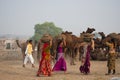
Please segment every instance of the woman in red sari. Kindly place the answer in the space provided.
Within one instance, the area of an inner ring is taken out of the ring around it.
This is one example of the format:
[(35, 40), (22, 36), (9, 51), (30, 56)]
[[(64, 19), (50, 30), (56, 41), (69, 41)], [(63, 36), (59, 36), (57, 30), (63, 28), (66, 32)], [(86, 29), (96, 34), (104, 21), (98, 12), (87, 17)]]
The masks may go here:
[(46, 42), (43, 44), (42, 53), (42, 59), (40, 60), (39, 67), (37, 74), (38, 78), (40, 75), (51, 76), (52, 69), (51, 66), (51, 57), (50, 53), (51, 41), (50, 42)]

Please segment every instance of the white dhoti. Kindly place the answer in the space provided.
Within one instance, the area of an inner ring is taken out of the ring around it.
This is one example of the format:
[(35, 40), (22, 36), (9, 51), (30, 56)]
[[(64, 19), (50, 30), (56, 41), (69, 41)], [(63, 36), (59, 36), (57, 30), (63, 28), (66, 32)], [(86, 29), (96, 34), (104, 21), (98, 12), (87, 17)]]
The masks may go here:
[(26, 62), (30, 60), (31, 63), (34, 64), (34, 60), (32, 54), (26, 54), (24, 61), (24, 64), (28, 63)]

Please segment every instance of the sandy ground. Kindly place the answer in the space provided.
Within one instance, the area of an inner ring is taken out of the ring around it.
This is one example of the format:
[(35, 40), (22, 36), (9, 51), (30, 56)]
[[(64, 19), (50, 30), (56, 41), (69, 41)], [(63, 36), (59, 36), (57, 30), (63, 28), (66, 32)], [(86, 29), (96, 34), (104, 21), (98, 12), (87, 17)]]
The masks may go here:
[(13, 52), (8, 51), (7, 53), (3, 52), (0, 53), (1, 54), (0, 57), (0, 80), (112, 80), (112, 78), (116, 78), (118, 77), (119, 79), (113, 79), (116, 80), (120, 80), (120, 63), (120, 59), (117, 59), (116, 62), (116, 74), (114, 75), (105, 75), (105, 74), (107, 71), (106, 63), (108, 62), (104, 61), (91, 61), (91, 73), (87, 75), (85, 75), (81, 73), (80, 74), (79, 67), (81, 63), (78, 61), (77, 60), (76, 65), (72, 66), (70, 65), (68, 59), (67, 62), (67, 71), (66, 73), (62, 72), (56, 72), (52, 73), (52, 76), (50, 77), (36, 77), (36, 73), (38, 69), (39, 64), (38, 63), (35, 59), (35, 68), (32, 68), (30, 63), (28, 63), (24, 69), (22, 66), (22, 56), (20, 52), (12, 51)]

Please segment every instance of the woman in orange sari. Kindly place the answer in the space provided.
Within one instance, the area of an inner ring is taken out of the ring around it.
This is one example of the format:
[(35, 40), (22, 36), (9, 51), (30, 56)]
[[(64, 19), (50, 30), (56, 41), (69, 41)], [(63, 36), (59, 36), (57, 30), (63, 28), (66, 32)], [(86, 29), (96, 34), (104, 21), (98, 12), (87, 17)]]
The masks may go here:
[(37, 74), (38, 78), (40, 75), (51, 76), (51, 70), (52, 72), (51, 63), (51, 57), (50, 53), (51, 41), (49, 42), (47, 42), (43, 44), (42, 53), (42, 59), (40, 60), (39, 67)]

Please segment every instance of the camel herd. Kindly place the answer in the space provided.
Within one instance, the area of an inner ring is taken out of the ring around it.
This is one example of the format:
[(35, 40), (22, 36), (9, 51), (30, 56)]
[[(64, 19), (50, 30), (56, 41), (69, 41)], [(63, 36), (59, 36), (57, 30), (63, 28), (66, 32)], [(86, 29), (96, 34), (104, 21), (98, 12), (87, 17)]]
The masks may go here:
[[(50, 35), (49, 35), (52, 41), (51, 52), (51, 54), (53, 57), (54, 60), (56, 58), (57, 48), (57, 44), (59, 40), (63, 39), (64, 43), (65, 43), (64, 48), (65, 57), (69, 57), (70, 61), (70, 64), (73, 65), (75, 64), (75, 60), (78, 55), (80, 60), (80, 57), (83, 52), (82, 47), (80, 47), (80, 46), (83, 41), (84, 40), (80, 37), (82, 37), (81, 35), (85, 33), (89, 33), (94, 35), (94, 33), (92, 33), (96, 30), (93, 28), (87, 28), (87, 30), (82, 32), (79, 37), (75, 35), (72, 34), (72, 32), (68, 32), (68, 31), (63, 32), (57, 36), (53, 37)], [(108, 48), (105, 43), (108, 41), (110, 41), (113, 37), (115, 40), (115, 44), (116, 42), (115, 47), (117, 52), (119, 52), (120, 48), (120, 33), (116, 34), (118, 33), (111, 33), (107, 35), (106, 35), (102, 32), (98, 32), (98, 34), (100, 34), (102, 38), (101, 39), (99, 38), (93, 38), (94, 42), (95, 42), (94, 44), (95, 48), (94, 51), (91, 52), (91, 58), (94, 59), (100, 58), (102, 59), (103, 57), (103, 60), (107, 58), (105, 57), (107, 52)], [(39, 61), (40, 57), (41, 51), (43, 43), (42, 43), (40, 38), (39, 42), (33, 41), (33, 48), (34, 50), (36, 46), (37, 48), (37, 58)], [(27, 43), (28, 42), (21, 43), (21, 45), (17, 39), (16, 42), (18, 46), (19, 48), (20, 46), (23, 55), (23, 59), (24, 57), (25, 51)], [(98, 53), (101, 51), (103, 53)]]

